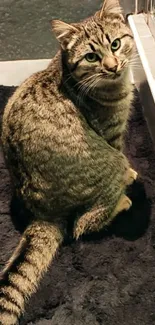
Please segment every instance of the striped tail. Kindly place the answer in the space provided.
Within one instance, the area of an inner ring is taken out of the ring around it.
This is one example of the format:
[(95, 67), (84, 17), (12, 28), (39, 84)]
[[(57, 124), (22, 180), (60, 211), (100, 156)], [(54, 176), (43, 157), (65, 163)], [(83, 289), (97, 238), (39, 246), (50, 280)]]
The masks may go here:
[(36, 291), (42, 276), (47, 270), (57, 251), (63, 240), (63, 235), (58, 227), (47, 222), (36, 221), (29, 226), (24, 233), (20, 242), (1, 275), (0, 282), (0, 325), (15, 325), (23, 312), (25, 307), (25, 301)]

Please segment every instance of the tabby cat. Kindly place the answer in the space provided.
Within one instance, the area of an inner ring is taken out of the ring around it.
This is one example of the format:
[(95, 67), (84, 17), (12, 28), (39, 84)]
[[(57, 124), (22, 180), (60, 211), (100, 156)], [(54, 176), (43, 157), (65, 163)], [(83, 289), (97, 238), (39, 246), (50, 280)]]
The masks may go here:
[(98, 231), (110, 222), (120, 211), (130, 209), (131, 201), (125, 194), (126, 187), (133, 182), (137, 175), (122, 152), (123, 144), (123, 134), (125, 130), (132, 99), (132, 87), (129, 80), (129, 64), (133, 49), (133, 38), (123, 19), (120, 8), (116, 0), (106, 0), (101, 10), (91, 17), (79, 23), (69, 24), (56, 20), (52, 22), (52, 28), (61, 46), (61, 50), (55, 56), (46, 70), (34, 74), (19, 87), (8, 102), (4, 113), (2, 131), (2, 142), (7, 165), (10, 171), (15, 192), (18, 198), (23, 201), (26, 207), (31, 213), (33, 217), (24, 233), (16, 250), (1, 274), (0, 309), (0, 325), (12, 325), (17, 323), (25, 307), (25, 302), (36, 290), (42, 276), (46, 271), (63, 241), (67, 231), (68, 220), (75, 215), (74, 211), (84, 211), (74, 220), (73, 235), (76, 239), (85, 232)]

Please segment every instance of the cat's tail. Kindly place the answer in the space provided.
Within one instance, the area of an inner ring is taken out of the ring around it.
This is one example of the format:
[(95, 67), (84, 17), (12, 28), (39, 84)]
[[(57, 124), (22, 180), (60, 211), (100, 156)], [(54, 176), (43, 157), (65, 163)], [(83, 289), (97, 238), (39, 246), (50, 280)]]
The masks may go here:
[(63, 240), (63, 233), (56, 224), (54, 225), (47, 222), (36, 221), (29, 226), (24, 233), (19, 244), (2, 273), (0, 280), (0, 325), (12, 325), (17, 324), (19, 318), (24, 310), (25, 302), (36, 290), (42, 276), (46, 271)]

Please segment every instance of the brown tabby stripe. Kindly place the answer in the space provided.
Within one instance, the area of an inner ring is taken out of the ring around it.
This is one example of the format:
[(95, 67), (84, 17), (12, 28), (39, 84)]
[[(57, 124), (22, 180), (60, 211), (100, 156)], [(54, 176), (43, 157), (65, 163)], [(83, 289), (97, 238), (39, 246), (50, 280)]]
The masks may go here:
[(92, 42), (97, 45), (99, 45), (97, 41), (93, 38), (91, 38)]
[(115, 141), (119, 138), (120, 138), (120, 137), (122, 134), (122, 132), (119, 132), (117, 133), (107, 140), (111, 143)]
[(96, 50), (93, 44), (91, 43), (89, 43), (89, 45), (91, 48), (94, 53)]
[(110, 38), (108, 34), (105, 34), (106, 38), (107, 39), (110, 44), (111, 42)]
[(104, 133), (107, 134), (107, 133), (111, 128), (111, 131), (122, 126), (122, 122), (121, 121), (116, 119), (117, 120), (114, 120), (107, 124), (108, 125), (104, 127)]
[[(57, 250), (63, 239), (62, 235), (60, 231), (57, 227), (47, 223), (43, 222), (35, 222), (28, 227), (23, 236), (19, 245), (18, 249), (16, 249), (16, 253), (10, 260), (8, 265), (4, 271), (8, 271), (2, 274), (0, 290), (0, 307), (1, 311), (0, 318), (0, 324), (5, 325), (10, 324), (8, 325), (16, 324), (17, 320), (21, 313), (24, 307), (24, 300), (36, 291), (38, 285), (42, 275), (47, 269)], [(7, 322), (8, 313), (12, 318), (14, 315), (14, 323)]]

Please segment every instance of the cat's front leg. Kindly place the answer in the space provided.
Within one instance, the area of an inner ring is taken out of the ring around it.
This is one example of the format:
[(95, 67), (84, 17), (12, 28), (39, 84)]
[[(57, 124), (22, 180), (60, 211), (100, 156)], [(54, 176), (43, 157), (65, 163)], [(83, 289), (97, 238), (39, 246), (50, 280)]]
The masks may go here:
[(108, 143), (114, 148), (119, 151), (123, 152), (124, 148), (124, 143), (122, 135), (123, 134), (119, 135), (121, 134), (116, 135), (118, 134), (112, 136), (112, 137)]

